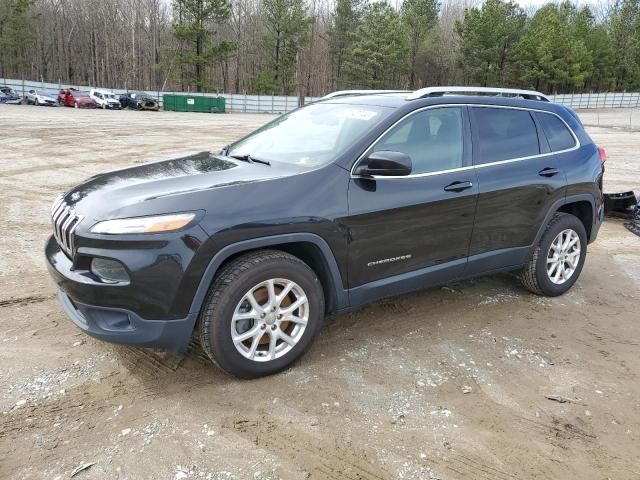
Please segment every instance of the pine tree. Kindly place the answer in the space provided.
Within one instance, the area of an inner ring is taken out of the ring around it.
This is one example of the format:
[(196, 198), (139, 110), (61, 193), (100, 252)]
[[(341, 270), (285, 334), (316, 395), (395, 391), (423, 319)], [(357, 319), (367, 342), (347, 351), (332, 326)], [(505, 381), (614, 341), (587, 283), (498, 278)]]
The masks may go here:
[(463, 21), (455, 24), (461, 40), (459, 59), (459, 67), (463, 70), (466, 81), (484, 86), (506, 85), (513, 82), (514, 57), (513, 52), (514, 47), (522, 35), (526, 22), (526, 16), (522, 10), (517, 4), (500, 0), (488, 0), (479, 8), (474, 8), (466, 12)]
[(615, 62), (614, 72), (616, 79), (616, 85), (618, 89), (631, 89), (640, 87), (640, 0), (623, 0), (614, 13), (611, 20), (611, 37), (613, 45)]
[(272, 78), (273, 85), (279, 85), (281, 91), (286, 95), (292, 92), (293, 77), (299, 53), (307, 40), (307, 33), (310, 21), (305, 10), (304, 0), (264, 0), (263, 6), (264, 12), (264, 22), (267, 32), (264, 41), (265, 45), (270, 53), (270, 61), (269, 68), (258, 75), (258, 80)]
[(402, 6), (402, 18), (408, 29), (409, 41), (410, 48), (409, 53), (409, 86), (412, 90), (416, 88), (417, 58), (421, 47), (426, 37), (437, 22), (439, 8), (439, 4), (438, 0), (405, 0)]
[(30, 24), (29, 11), (35, 0), (0, 0), (0, 76), (15, 75), (20, 76), (24, 74), (27, 66), (28, 53), (33, 39), (33, 31)]
[(229, 0), (174, 0), (174, 8), (178, 17), (173, 27), (174, 36), (179, 40), (180, 45), (174, 56), (166, 67), (167, 69), (176, 68), (183, 84), (194, 85), (199, 92), (212, 87), (207, 80), (207, 67), (219, 64), (224, 61), (235, 48), (233, 43), (224, 41), (214, 42), (216, 34), (215, 27), (230, 17), (230, 5)]
[(409, 49), (405, 28), (398, 13), (385, 2), (375, 2), (367, 9), (362, 22), (357, 29), (355, 42), (350, 56), (344, 64), (345, 75), (351, 86), (375, 89), (384, 89), (398, 87), (407, 69), (407, 56)]
[(569, 90), (582, 88), (593, 69), (591, 54), (579, 32), (584, 36), (588, 28), (584, 25), (577, 25), (574, 21), (577, 15), (576, 8), (566, 2), (559, 5), (547, 4), (535, 13), (525, 34), (517, 47), (518, 57), (522, 72), (521, 79), (528, 86), (550, 92), (554, 92), (558, 90)]
[(356, 40), (356, 32), (361, 22), (364, 11), (364, 4), (363, 0), (337, 0), (335, 10), (332, 16), (332, 23), (328, 31), (328, 35), (329, 51), (332, 57), (334, 72), (334, 83), (337, 90), (344, 88), (344, 78), (343, 65), (350, 55), (354, 44)]

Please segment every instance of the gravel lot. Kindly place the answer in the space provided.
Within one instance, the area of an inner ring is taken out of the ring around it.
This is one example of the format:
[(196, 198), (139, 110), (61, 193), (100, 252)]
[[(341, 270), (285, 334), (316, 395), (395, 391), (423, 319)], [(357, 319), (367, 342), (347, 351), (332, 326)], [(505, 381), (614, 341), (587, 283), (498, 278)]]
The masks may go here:
[[(607, 221), (591, 250), (580, 280), (568, 295), (553, 299), (537, 297), (525, 291), (511, 274), (484, 278), (382, 301), (356, 312), (331, 319), (313, 348), (295, 367), (275, 377), (242, 382), (223, 375), (193, 350), (182, 360), (149, 351), (97, 342), (78, 331), (61, 311), (45, 268), (42, 249), (49, 231), (48, 210), (55, 195), (90, 175), (127, 165), (219, 147), (270, 119), (263, 115), (88, 111), (71, 109), (0, 105), (2, 144), (0, 168), (0, 280), (0, 479), (64, 479), (83, 462), (96, 463), (73, 478), (84, 479), (432, 479), (628, 479), (640, 477), (640, 294), (640, 239), (623, 228), (621, 221)], [(640, 133), (624, 123), (631, 111), (586, 112), (583, 117), (592, 135), (608, 152), (606, 190), (640, 189)], [(546, 399), (554, 394), (567, 402)]]

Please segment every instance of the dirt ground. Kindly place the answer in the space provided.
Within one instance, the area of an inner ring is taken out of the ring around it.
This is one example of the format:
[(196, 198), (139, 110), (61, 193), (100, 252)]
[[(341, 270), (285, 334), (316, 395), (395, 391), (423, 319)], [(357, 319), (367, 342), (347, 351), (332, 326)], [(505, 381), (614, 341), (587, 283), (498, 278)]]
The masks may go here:
[[(309, 353), (289, 371), (253, 382), (228, 378), (193, 350), (182, 360), (141, 349), (105, 344), (83, 334), (67, 319), (58, 304), (44, 264), (43, 245), (50, 229), (47, 212), (55, 195), (92, 174), (127, 165), (207, 149), (217, 148), (270, 119), (264, 115), (81, 111), (71, 109), (0, 105), (0, 212), (0, 479), (65, 479), (81, 464), (96, 462), (74, 479), (336, 479), (359, 480), (404, 479), (640, 479), (640, 239), (627, 231), (618, 220), (607, 220), (592, 247), (580, 280), (568, 294), (554, 299), (538, 297), (525, 291), (511, 274), (484, 278), (382, 301), (356, 312), (332, 318)], [(608, 150), (606, 190), (640, 189), (640, 135), (636, 128), (597, 126), (595, 112), (582, 116), (594, 138)], [(605, 118), (625, 118), (630, 111), (610, 111)], [(554, 395), (567, 401), (563, 403), (546, 398)]]

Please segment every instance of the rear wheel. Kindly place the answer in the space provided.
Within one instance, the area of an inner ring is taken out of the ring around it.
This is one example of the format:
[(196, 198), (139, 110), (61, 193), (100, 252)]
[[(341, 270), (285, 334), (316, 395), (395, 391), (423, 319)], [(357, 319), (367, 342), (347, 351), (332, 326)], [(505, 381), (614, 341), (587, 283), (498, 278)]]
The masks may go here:
[(558, 296), (569, 290), (577, 280), (583, 267), (586, 256), (587, 246), (587, 240), (586, 231), (581, 220), (570, 214), (560, 213), (553, 217), (533, 253), (528, 265), (521, 274), (521, 279), (525, 287), (536, 294), (548, 296)]
[(301, 356), (311, 343), (320, 329), (324, 318), (324, 296), (321, 284), (314, 271), (298, 258), (281, 251), (271, 250), (262, 250), (238, 258), (225, 267), (214, 281), (200, 316), (198, 329), (202, 346), (210, 359), (228, 373), (243, 378), (250, 378), (268, 375), (281, 371)]

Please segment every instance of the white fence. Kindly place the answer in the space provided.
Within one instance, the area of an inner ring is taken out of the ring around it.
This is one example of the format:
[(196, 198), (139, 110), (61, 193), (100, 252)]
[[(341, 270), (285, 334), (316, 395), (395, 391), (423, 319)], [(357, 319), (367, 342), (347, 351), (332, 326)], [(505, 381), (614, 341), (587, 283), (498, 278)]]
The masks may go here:
[[(157, 99), (161, 107), (163, 103), (162, 94), (187, 94), (191, 96), (224, 97), (226, 101), (226, 111), (231, 112), (256, 113), (285, 113), (298, 107), (298, 97), (292, 96), (279, 96), (205, 93), (144, 91), (149, 95)], [(575, 109), (616, 108), (640, 108), (640, 92), (605, 92), (600, 93), (565, 94), (550, 95), (552, 101), (566, 105)], [(62, 88), (77, 88), (86, 92), (92, 87), (70, 85), (57, 83), (50, 83), (0, 78), (0, 86), (7, 85), (23, 96), (31, 89), (39, 89), (57, 91)], [(314, 101), (319, 97), (305, 97), (304, 104)], [(113, 93), (122, 94), (128, 90), (112, 89)]]
[[(285, 113), (298, 107), (298, 97), (292, 96), (279, 96), (232, 94), (181, 92), (143, 91), (147, 94), (157, 99), (161, 107), (163, 106), (163, 94), (182, 94), (192, 96), (225, 97), (226, 112), (259, 113)], [(33, 89), (49, 91), (55, 93), (63, 88), (76, 88), (82, 91), (88, 91), (92, 88), (100, 88), (96, 87), (80, 86), (64, 84), (0, 78), (0, 86), (9, 86), (19, 95), (24, 97), (28, 91)], [(131, 90), (115, 89), (107, 89), (117, 94), (122, 94)], [(305, 104), (316, 100), (320, 97), (305, 97)]]
[(605, 92), (601, 93), (567, 94), (550, 95), (552, 101), (577, 109), (610, 108), (636, 108), (640, 107), (640, 92)]

